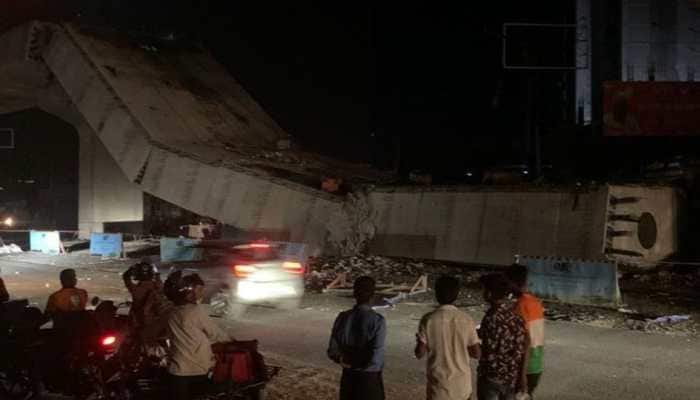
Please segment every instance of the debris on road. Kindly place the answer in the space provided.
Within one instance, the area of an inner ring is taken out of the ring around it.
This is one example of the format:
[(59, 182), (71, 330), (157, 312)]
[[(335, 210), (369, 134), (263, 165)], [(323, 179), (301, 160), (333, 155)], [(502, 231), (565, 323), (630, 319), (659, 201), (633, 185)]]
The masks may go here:
[(671, 315), (669, 316), (664, 316), (656, 318), (648, 322), (651, 322), (649, 323), (666, 324), (674, 324), (690, 320), (690, 316), (688, 315)]
[(307, 279), (307, 289), (321, 291), (338, 278), (341, 273), (347, 274), (347, 281), (354, 277), (368, 275), (383, 283), (392, 283), (396, 285), (413, 285), (420, 276), (426, 275), (430, 278), (445, 274), (461, 277), (463, 285), (468, 286), (477, 282), (483, 271), (477, 271), (464, 267), (433, 261), (402, 259), (368, 255), (368, 256), (336, 257), (318, 257), (309, 259), (309, 273)]
[(380, 291), (379, 294), (396, 294), (392, 297), (388, 298), (387, 297), (383, 298), (383, 304), (372, 307), (375, 309), (393, 308), (400, 302), (412, 296), (423, 294), (428, 292), (428, 274), (423, 274), (411, 287), (404, 285), (396, 286)]
[(0, 255), (3, 254), (16, 254), (23, 253), (23, 251), (20, 247), (15, 244), (11, 244), (7, 245), (8, 244), (4, 244), (0, 245)]

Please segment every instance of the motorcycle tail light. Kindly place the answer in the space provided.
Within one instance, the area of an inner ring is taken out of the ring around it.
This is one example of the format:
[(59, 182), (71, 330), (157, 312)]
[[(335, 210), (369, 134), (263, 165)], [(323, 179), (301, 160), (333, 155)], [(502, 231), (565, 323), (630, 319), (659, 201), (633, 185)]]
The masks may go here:
[(104, 347), (111, 347), (115, 345), (117, 341), (117, 340), (116, 336), (112, 335), (106, 335), (108, 336), (103, 336), (100, 340), (100, 344)]

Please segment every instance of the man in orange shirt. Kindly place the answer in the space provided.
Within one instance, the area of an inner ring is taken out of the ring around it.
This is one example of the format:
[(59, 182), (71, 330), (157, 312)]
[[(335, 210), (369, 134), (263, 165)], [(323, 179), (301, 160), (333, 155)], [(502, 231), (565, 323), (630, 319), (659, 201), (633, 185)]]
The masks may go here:
[(528, 394), (533, 398), (533, 394), (540, 381), (541, 374), (543, 373), (544, 343), (544, 307), (539, 299), (527, 291), (528, 270), (524, 265), (513, 264), (508, 272), (507, 276), (512, 285), (517, 298), (515, 307), (515, 311), (524, 319), (530, 341), (530, 346), (528, 351), (526, 372), (527, 376)]
[(45, 318), (53, 321), (53, 334), (42, 350), (37, 352), (30, 371), (33, 390), (42, 398), (45, 391), (43, 383), (44, 379), (55, 370), (57, 364), (62, 368), (67, 365), (65, 357), (74, 351), (79, 344), (80, 331), (84, 315), (80, 312), (85, 310), (88, 295), (85, 290), (76, 288), (77, 282), (76, 270), (70, 269), (61, 270), (60, 277), (62, 288), (49, 296), (44, 314)]
[(45, 313), (47, 317), (53, 318), (58, 314), (67, 313), (85, 310), (88, 295), (86, 291), (82, 289), (76, 288), (77, 280), (76, 271), (73, 269), (66, 269), (60, 272), (60, 278), (62, 289), (54, 293), (49, 297), (46, 308)]

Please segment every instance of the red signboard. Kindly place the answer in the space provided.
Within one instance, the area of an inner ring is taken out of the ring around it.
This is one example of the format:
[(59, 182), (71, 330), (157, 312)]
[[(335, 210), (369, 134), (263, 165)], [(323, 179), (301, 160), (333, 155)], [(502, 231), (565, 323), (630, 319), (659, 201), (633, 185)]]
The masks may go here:
[(604, 82), (604, 119), (605, 135), (610, 136), (700, 136), (700, 83), (688, 82)]

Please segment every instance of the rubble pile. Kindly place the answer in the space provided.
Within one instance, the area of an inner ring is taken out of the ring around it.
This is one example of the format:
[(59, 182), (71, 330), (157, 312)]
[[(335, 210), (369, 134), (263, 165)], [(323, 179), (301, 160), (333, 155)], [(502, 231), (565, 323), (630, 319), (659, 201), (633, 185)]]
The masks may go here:
[(300, 164), (302, 165), (306, 163), (305, 161), (293, 153), (292, 152), (274, 151), (267, 151), (263, 150), (256, 154), (253, 154), (249, 157), (253, 160), (259, 160), (272, 161), (276, 163), (287, 164)]
[(675, 270), (662, 270), (651, 273), (639, 274), (627, 274), (622, 276), (621, 284), (630, 286), (637, 285), (652, 285), (658, 289), (661, 288), (679, 289), (680, 288), (700, 288), (700, 268), (695, 269)]
[(661, 333), (679, 335), (697, 335), (700, 330), (697, 318), (691, 315), (678, 315), (672, 314), (668, 315), (653, 313), (649, 313), (623, 307), (618, 309), (591, 306), (575, 305), (552, 302), (545, 302), (545, 319), (552, 321), (564, 321), (600, 327), (628, 329), (650, 333)]
[(17, 245), (13, 243), (9, 244), (1, 244), (0, 247), (0, 255), (5, 254), (16, 254), (23, 253), (23, 250)]
[(321, 257), (309, 259), (309, 274), (307, 274), (307, 289), (320, 290), (330, 283), (341, 273), (346, 273), (349, 281), (364, 275), (372, 276), (378, 283), (387, 284), (400, 284), (413, 285), (421, 275), (428, 274), (430, 282), (435, 277), (444, 274), (452, 275), (461, 277), (463, 285), (467, 286), (471, 283), (477, 282), (482, 273), (478, 271), (468, 270), (462, 267), (431, 261), (422, 260), (399, 259), (370, 255), (366, 256), (336, 257)]
[(687, 335), (697, 335), (698, 331), (698, 325), (688, 316), (672, 315), (670, 316), (659, 317), (652, 319), (644, 319), (630, 318), (624, 321), (624, 327), (633, 330), (638, 330), (646, 332), (663, 333), (671, 333)]
[(613, 309), (609, 309), (598, 307), (566, 304), (551, 302), (545, 302), (545, 319), (555, 321), (563, 321), (596, 325), (612, 325), (616, 324), (620, 314)]

